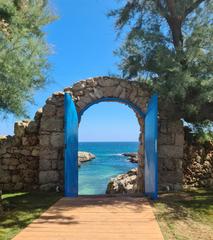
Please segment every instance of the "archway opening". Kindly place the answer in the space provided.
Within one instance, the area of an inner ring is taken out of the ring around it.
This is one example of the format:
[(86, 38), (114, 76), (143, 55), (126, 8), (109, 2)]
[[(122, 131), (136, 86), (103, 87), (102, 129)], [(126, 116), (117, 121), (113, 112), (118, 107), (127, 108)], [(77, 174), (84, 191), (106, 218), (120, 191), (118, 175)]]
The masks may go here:
[(125, 105), (117, 102), (104, 102), (100, 101), (100, 103), (89, 107), (82, 116), (79, 127), (79, 150), (85, 152), (89, 152), (95, 155), (95, 159), (81, 164), (79, 168), (79, 194), (84, 195), (105, 194), (109, 182), (112, 177), (116, 177), (118, 175), (127, 173), (129, 170), (137, 168), (138, 164), (136, 162), (132, 163), (128, 156), (123, 156), (124, 153), (137, 153), (139, 148), (140, 126), (136, 115), (132, 109)]

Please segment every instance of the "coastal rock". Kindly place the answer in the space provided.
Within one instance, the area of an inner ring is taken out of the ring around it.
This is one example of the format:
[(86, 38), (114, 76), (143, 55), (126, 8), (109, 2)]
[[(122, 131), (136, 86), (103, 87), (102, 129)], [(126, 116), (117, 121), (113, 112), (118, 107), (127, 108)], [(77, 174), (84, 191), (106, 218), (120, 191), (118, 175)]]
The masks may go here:
[(89, 152), (85, 152), (79, 151), (78, 154), (78, 164), (80, 167), (81, 163), (83, 163), (89, 161), (95, 158), (96, 156), (93, 154)]
[(136, 153), (123, 153), (122, 155), (129, 158), (128, 159), (128, 160), (133, 163), (138, 163), (138, 154)]
[(132, 169), (128, 172), (125, 174), (121, 174), (114, 178), (111, 178), (111, 179), (107, 186), (106, 194), (116, 194), (135, 193), (137, 189), (137, 168), (133, 168), (135, 169)]

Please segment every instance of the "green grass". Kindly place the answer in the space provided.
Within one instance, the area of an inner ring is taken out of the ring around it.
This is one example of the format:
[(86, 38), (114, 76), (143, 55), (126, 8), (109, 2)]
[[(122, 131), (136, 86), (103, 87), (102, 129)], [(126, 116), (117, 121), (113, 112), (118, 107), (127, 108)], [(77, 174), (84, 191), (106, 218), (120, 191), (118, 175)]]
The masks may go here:
[(0, 240), (8, 240), (13, 238), (20, 230), (24, 228), (29, 224), (35, 219), (39, 217), (43, 211), (44, 211), (60, 198), (61, 198), (61, 195), (56, 193), (44, 193), (36, 192), (32, 193), (26, 192), (20, 192), (18, 193), (11, 193), (3, 195), (3, 203), (4, 211), (3, 216), (0, 217)]
[(166, 240), (209, 240), (213, 239), (213, 190), (195, 190), (193, 191), (188, 191), (176, 193), (160, 194), (159, 200), (154, 203), (156, 210), (156, 215), (165, 239)]

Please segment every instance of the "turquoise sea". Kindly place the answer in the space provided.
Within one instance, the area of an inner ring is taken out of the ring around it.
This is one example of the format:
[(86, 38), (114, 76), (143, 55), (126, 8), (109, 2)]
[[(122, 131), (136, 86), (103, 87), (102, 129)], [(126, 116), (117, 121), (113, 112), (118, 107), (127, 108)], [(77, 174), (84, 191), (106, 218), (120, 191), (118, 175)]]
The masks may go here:
[(88, 162), (82, 164), (79, 170), (79, 194), (87, 195), (92, 194), (90, 195), (97, 194), (104, 194), (106, 190), (107, 184), (109, 182), (110, 178), (122, 173), (126, 173), (129, 170), (137, 166), (137, 164), (132, 163), (127, 160), (128, 159), (120, 154), (130, 152), (137, 152), (138, 148), (138, 142), (80, 142), (79, 145), (79, 151), (85, 151), (90, 152), (96, 155), (96, 158)]

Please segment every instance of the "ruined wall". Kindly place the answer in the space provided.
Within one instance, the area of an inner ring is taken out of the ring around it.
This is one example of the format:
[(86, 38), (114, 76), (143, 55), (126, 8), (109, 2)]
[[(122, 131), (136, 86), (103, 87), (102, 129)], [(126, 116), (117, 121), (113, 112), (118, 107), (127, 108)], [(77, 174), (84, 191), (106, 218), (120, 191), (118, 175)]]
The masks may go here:
[(19, 190), (28, 189), (32, 190), (38, 188), (38, 182), (39, 160), (39, 148), (40, 150), (39, 141), (39, 132), (41, 115), (41, 111), (38, 111), (35, 116), (35, 118), (33, 121), (27, 120), (15, 123), (14, 129), (15, 135), (0, 138), (0, 190), (7, 191)]
[(190, 143), (185, 142), (184, 149), (183, 169), (184, 181), (184, 185), (194, 187), (213, 187), (213, 143), (211, 142), (206, 142), (205, 144), (195, 143)]
[[(64, 146), (64, 91), (71, 94), (79, 112), (96, 100), (100, 100), (106, 97), (127, 100), (139, 108), (141, 111), (146, 112), (147, 103), (151, 95), (147, 85), (109, 77), (98, 77), (79, 82), (72, 87), (68, 87), (62, 92), (54, 93), (51, 97), (47, 99), (45, 106), (36, 115), (34, 121), (24, 121), (15, 124), (15, 136), (9, 137), (0, 141), (0, 189), (7, 190), (34, 189), (38, 188), (42, 190), (55, 190), (56, 185), (63, 188)], [(160, 109), (159, 130), (159, 142), (158, 146), (159, 154), (159, 189), (179, 189), (182, 185), (183, 173), (182, 169), (183, 149), (183, 130), (181, 122), (169, 122)], [(138, 185), (140, 190), (143, 189), (143, 184), (144, 178), (143, 174), (144, 164), (144, 120), (136, 113), (137, 118), (140, 126), (139, 141)]]

